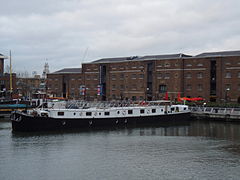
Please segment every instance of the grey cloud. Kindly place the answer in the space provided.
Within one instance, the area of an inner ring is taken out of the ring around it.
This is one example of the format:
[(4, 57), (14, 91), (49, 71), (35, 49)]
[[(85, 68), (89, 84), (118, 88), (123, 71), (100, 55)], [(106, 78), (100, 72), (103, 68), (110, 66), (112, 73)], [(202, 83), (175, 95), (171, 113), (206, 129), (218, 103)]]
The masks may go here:
[[(16, 70), (31, 69), (32, 71), (36, 70), (40, 73), (47, 58), (52, 71), (67, 67), (72, 67), (79, 66), (82, 61), (86, 62), (100, 58), (107, 57), (140, 55), (174, 53), (182, 52), (191, 54), (214, 50), (234, 50), (238, 48), (240, 44), (239, 30), (240, 2), (236, 0), (221, 0), (217, 1), (213, 0), (184, 0), (180, 1), (176, 0), (150, 0), (100, 0), (45, 0), (39, 1), (35, 0), (27, 1), (12, 0), (0, 2), (4, 7), (0, 14), (0, 53), (4, 54), (8, 54), (9, 49), (12, 49), (14, 58), (14, 65)], [(86, 58), (83, 58), (85, 50), (88, 49)]]

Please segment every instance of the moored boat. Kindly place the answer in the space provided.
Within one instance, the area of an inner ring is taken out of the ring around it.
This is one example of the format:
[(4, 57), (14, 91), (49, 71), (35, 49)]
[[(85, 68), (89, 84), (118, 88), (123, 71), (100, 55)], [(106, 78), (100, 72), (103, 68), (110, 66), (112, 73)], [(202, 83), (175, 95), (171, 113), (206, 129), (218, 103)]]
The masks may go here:
[(70, 129), (95, 127), (114, 126), (141, 125), (139, 124), (153, 124), (160, 123), (166, 121), (180, 121), (184, 119), (188, 119), (190, 116), (190, 112), (187, 105), (174, 105), (166, 104), (166, 100), (163, 105), (159, 100), (158, 102), (143, 103), (131, 105), (129, 104), (120, 104), (108, 106), (105, 105), (91, 106), (84, 104), (82, 106), (72, 105), (67, 105), (68, 108), (64, 108), (61, 106), (56, 107), (40, 108), (29, 110), (26, 112), (18, 111), (14, 111), (11, 116), (12, 127), (13, 131), (46, 131), (51, 130)]

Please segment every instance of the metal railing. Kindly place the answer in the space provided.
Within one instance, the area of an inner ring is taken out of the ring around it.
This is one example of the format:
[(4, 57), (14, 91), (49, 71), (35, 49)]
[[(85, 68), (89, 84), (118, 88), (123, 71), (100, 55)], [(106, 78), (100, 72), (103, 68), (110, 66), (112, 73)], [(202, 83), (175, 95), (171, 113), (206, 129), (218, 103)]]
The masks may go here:
[(210, 114), (221, 114), (225, 115), (229, 114), (230, 115), (240, 115), (240, 108), (227, 108), (211, 107), (189, 107), (189, 109), (190, 109), (192, 113), (199, 113), (204, 114), (202, 113), (207, 114), (205, 113)]

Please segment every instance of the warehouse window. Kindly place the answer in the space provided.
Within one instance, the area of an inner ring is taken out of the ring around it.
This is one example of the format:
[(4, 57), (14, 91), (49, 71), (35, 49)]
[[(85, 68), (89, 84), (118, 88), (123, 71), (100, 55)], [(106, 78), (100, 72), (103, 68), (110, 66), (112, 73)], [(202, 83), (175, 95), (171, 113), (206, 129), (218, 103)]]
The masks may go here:
[(225, 78), (231, 78), (231, 73), (229, 72), (227, 72)]
[(202, 84), (198, 84), (197, 89), (199, 90), (197, 91), (202, 91), (203, 89), (203, 85)]
[(192, 87), (190, 84), (188, 84), (186, 89), (189, 91), (193, 88)]
[(192, 77), (191, 73), (187, 73), (186, 76), (186, 78), (189, 78), (187, 79), (191, 78), (192, 78)]
[(159, 85), (159, 93), (165, 93), (167, 89), (167, 86), (165, 85)]
[(197, 78), (199, 79), (203, 78), (203, 74), (204, 73), (200, 72), (198, 73), (197, 74)]

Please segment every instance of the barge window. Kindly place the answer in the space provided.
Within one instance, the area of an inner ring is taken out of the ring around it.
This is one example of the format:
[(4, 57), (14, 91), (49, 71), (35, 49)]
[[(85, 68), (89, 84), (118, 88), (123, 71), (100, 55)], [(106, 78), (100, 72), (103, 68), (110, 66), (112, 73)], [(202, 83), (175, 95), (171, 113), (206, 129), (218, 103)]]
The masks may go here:
[(92, 114), (92, 112), (86, 112), (86, 116), (91, 116)]
[(128, 114), (133, 114), (133, 110), (128, 110)]
[(174, 108), (171, 108), (171, 111), (174, 111)]
[(141, 114), (144, 114), (145, 112), (144, 108), (143, 110), (142, 108), (140, 111)]
[(58, 112), (58, 116), (64, 116), (64, 112)]
[(106, 115), (110, 115), (110, 112), (105, 112), (104, 114)]
[(152, 109), (152, 113), (156, 113), (156, 109)]

